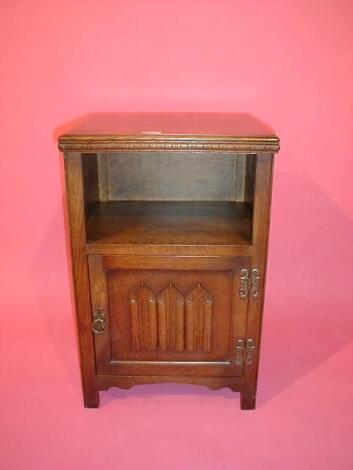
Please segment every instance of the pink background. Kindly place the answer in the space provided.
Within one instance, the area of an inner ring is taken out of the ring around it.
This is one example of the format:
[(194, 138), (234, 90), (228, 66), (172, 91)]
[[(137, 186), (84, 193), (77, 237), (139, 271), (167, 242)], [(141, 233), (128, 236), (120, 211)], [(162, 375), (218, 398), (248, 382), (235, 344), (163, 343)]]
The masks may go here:
[[(6, 469), (207, 469), (353, 469), (352, 219), (353, 2), (349, 0), (269, 1), (154, 0), (86, 1), (2, 0), (0, 8), (1, 217), (0, 342), (1, 379), (0, 400), (0, 467)], [(130, 391), (114, 389), (102, 394), (102, 408), (96, 411), (82, 408), (79, 370), (64, 229), (62, 159), (57, 149), (56, 137), (69, 121), (92, 111), (250, 111), (274, 127), (281, 139), (281, 150), (276, 162), (263, 347), (256, 412), (239, 412), (239, 396), (225, 389), (213, 393), (202, 387), (167, 385), (136, 387)]]

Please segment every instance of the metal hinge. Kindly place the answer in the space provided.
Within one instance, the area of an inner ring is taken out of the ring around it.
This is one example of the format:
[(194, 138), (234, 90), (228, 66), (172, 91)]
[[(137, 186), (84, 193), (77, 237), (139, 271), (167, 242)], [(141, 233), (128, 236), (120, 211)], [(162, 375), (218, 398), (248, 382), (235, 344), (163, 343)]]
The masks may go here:
[(252, 365), (254, 362), (255, 351), (256, 349), (254, 340), (250, 338), (246, 342), (246, 347), (243, 339), (238, 339), (235, 341), (235, 345), (234, 364), (241, 366), (245, 363), (247, 365)]
[(260, 293), (260, 268), (255, 268), (251, 269), (250, 274), (248, 269), (242, 268), (240, 272), (240, 277), (239, 294), (241, 299), (245, 299), (249, 298), (249, 294), (254, 298), (258, 298)]

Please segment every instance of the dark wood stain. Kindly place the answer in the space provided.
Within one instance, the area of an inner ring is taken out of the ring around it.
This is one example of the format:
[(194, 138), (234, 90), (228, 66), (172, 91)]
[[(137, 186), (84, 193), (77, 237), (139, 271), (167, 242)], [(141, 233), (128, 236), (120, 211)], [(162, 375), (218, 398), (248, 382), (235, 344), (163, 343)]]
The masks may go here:
[(107, 202), (97, 203), (93, 208), (87, 220), (87, 243), (91, 245), (113, 244), (126, 245), (139, 245), (143, 244), (158, 245), (231, 245), (235, 246), (244, 245), (251, 245), (252, 231), (251, 208), (246, 203), (238, 202), (172, 202), (137, 202), (125, 201), (123, 202)]
[[(71, 240), (73, 272), (84, 403), (88, 407), (99, 407), (99, 391), (113, 386), (128, 388), (138, 384), (168, 382), (189, 383), (208, 386), (211, 390), (226, 386), (241, 393), (241, 409), (254, 409), (256, 397), (269, 227), (273, 163), (274, 152), (279, 149), (279, 140), (266, 125), (246, 114), (157, 114), (128, 113), (90, 115), (81, 127), (59, 138), (59, 146), (65, 153), (66, 186)], [(253, 296), (251, 286), (247, 299), (240, 296), (240, 272), (246, 268), (250, 278), (253, 268), (259, 269), (258, 294)], [(240, 340), (245, 346), (250, 338), (255, 344), (252, 361), (246, 361), (236, 360), (236, 346)], [(102, 331), (92, 332), (92, 323), (97, 314), (103, 315), (99, 321)]]

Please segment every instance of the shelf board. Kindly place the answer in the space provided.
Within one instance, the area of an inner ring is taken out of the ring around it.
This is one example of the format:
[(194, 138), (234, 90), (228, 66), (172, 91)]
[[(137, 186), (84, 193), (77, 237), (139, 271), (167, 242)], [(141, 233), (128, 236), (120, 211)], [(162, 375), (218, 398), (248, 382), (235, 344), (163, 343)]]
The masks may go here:
[(252, 223), (251, 212), (246, 203), (234, 202), (201, 202), (119, 201), (95, 203), (86, 222), (87, 239), (86, 252), (92, 254), (169, 254), (212, 255), (242, 255), (246, 256), (251, 254), (251, 243)]

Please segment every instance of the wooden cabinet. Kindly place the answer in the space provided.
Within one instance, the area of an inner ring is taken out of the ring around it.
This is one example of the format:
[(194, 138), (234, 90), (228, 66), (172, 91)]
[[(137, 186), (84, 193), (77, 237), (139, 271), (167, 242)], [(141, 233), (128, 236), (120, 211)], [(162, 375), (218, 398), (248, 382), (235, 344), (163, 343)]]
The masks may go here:
[(85, 407), (99, 406), (99, 391), (114, 386), (125, 388), (144, 383), (175, 382), (205, 385), (212, 389), (228, 387), (241, 393), (241, 408), (255, 408), (255, 402), (270, 206), (273, 155), (279, 148), (279, 140), (267, 126), (247, 114), (186, 114), (122, 113), (89, 115), (74, 129), (59, 138), (59, 148), (64, 151), (77, 319)]

